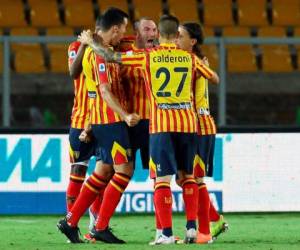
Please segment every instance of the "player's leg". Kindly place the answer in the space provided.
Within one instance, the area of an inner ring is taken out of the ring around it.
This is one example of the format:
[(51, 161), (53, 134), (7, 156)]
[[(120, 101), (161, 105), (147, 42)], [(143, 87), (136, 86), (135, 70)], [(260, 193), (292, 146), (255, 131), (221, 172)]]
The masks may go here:
[(114, 165), (114, 174), (108, 184), (104, 192), (102, 205), (98, 214), (98, 219), (96, 223), (95, 228), (91, 233), (91, 236), (98, 240), (100, 240), (109, 243), (124, 243), (124, 241), (119, 239), (111, 233), (108, 227), (111, 218), (120, 200), (123, 193), (127, 187), (133, 173), (133, 169), (130, 145), (128, 133), (126, 124), (123, 122), (117, 123), (102, 126), (103, 152), (103, 161)]
[(86, 181), (83, 185), (79, 195), (74, 204), (72, 208), (67, 215), (65, 219), (60, 220), (57, 225), (58, 229), (65, 234), (68, 239), (73, 243), (80, 243), (81, 241), (78, 234), (79, 229), (78, 228), (78, 223), (80, 219), (84, 214), (87, 209), (93, 202), (96, 198), (100, 190), (105, 189), (108, 181), (111, 175), (112, 168), (110, 165), (104, 164), (100, 161), (98, 161), (95, 169), (93, 173)]
[[(78, 228), (77, 226), (80, 219), (87, 209), (94, 201), (99, 194), (106, 186), (113, 172), (112, 166), (108, 164), (105, 164), (101, 161), (97, 161), (95, 169), (91, 176), (87, 179), (83, 186), (77, 199), (72, 208), (67, 215), (65, 219), (59, 221), (57, 226), (63, 234), (64, 233), (71, 242), (76, 243), (80, 242), (78, 234)], [(101, 154), (102, 150), (100, 147), (100, 143), (101, 137), (98, 131), (98, 126), (93, 126), (93, 133), (97, 144), (96, 149), (98, 157), (102, 158)]]
[(69, 212), (78, 196), (81, 189), (83, 183), (85, 179), (88, 163), (91, 156), (94, 155), (95, 147), (95, 143), (92, 141), (88, 143), (81, 142), (79, 139), (79, 136), (81, 132), (81, 129), (77, 129), (71, 128), (69, 134), (69, 151), (71, 166), (70, 176), (68, 185), (66, 193), (67, 209)]
[(150, 134), (150, 169), (153, 165), (156, 169), (156, 179), (154, 195), (154, 202), (156, 210), (156, 213), (159, 218), (161, 224), (162, 230), (162, 234), (155, 243), (158, 244), (171, 244), (175, 242), (172, 229), (172, 195), (170, 185), (171, 179), (173, 174), (176, 174), (177, 168), (174, 149), (172, 133), (163, 133), (159, 134)]
[(194, 165), (194, 175), (199, 188), (198, 197), (199, 202), (198, 211), (198, 237), (197, 239), (198, 243), (209, 243), (212, 239), (210, 229), (210, 219), (209, 215), (210, 207), (210, 200), (208, 191), (205, 183), (204, 182), (204, 177), (207, 171), (207, 166), (209, 154), (208, 154), (210, 147), (210, 143), (209, 136), (202, 135), (197, 137), (197, 154), (195, 158)]
[(178, 172), (177, 176), (181, 181), (182, 192), (183, 198), (185, 204), (186, 220), (186, 232), (185, 243), (193, 243), (196, 241), (197, 231), (196, 222), (197, 218), (198, 198), (198, 187), (194, 177), (193, 172), (194, 160), (196, 151), (195, 142), (195, 134), (181, 133), (177, 135), (177, 141), (176, 158), (178, 166)]

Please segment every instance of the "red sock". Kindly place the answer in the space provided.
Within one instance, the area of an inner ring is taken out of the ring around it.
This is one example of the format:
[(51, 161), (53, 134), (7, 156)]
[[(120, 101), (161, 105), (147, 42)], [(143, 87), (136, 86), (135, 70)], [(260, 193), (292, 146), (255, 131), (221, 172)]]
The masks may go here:
[(213, 221), (214, 222), (219, 220), (220, 219), (220, 215), (219, 214), (215, 208), (212, 202), (210, 202), (210, 209), (209, 211), (210, 221)]
[(199, 198), (198, 217), (198, 221), (199, 227), (198, 229), (200, 233), (206, 234), (210, 234), (209, 215), (210, 205), (210, 201), (208, 192), (205, 183), (201, 183), (200, 185), (199, 183)]
[(182, 183), (183, 195), (183, 199), (185, 204), (186, 216), (187, 221), (196, 221), (197, 217), (198, 199), (198, 186), (194, 178), (186, 178)]
[(102, 189), (99, 193), (95, 200), (90, 207), (92, 213), (94, 214), (98, 214), (99, 211), (103, 200), (103, 196), (105, 189)]
[(85, 179), (85, 175), (83, 176), (74, 174), (70, 174), (70, 178), (66, 193), (67, 208), (67, 212), (69, 212), (74, 204), (79, 194), (83, 183)]
[(116, 208), (119, 202), (121, 197), (127, 186), (130, 180), (130, 177), (124, 174), (120, 173), (115, 173), (114, 175), (107, 186), (104, 192), (103, 201), (98, 214), (98, 218), (95, 226), (97, 230), (103, 230), (107, 228), (109, 224), (110, 219), (115, 211)]
[[(161, 230), (162, 228), (162, 226), (158, 215), (156, 206), (155, 205), (155, 201), (154, 204), (155, 212), (154, 210), (155, 214), (155, 217), (156, 229)], [(155, 191), (153, 194), (153, 200), (155, 200)], [(154, 181), (154, 190), (155, 188), (156, 183)]]
[(107, 183), (106, 182), (103, 177), (102, 177), (98, 175), (94, 172), (87, 180), (84, 184), (80, 193), (75, 203), (70, 211), (67, 216), (68, 221), (71, 226), (77, 226), (78, 222), (85, 212), (87, 208), (91, 205), (99, 193), (100, 189), (105, 189)]
[(155, 185), (154, 202), (156, 210), (156, 214), (158, 215), (161, 225), (162, 229), (171, 228), (172, 228), (172, 195), (170, 187), (170, 184), (166, 182), (157, 182)]

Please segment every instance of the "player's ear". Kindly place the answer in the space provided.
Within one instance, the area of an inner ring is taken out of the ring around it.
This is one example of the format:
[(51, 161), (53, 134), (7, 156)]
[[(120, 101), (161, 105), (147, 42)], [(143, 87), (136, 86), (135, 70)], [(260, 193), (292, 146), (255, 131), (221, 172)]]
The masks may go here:
[(178, 30), (176, 34), (176, 39), (179, 38), (179, 34), (180, 34)]
[(191, 39), (191, 45), (194, 46), (197, 42), (197, 40), (195, 39)]

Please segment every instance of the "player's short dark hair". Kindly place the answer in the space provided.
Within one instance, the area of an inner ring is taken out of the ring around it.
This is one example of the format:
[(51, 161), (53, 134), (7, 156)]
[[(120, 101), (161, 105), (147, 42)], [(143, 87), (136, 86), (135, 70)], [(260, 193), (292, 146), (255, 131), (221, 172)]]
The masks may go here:
[(203, 44), (204, 37), (202, 28), (200, 24), (193, 22), (186, 22), (181, 25), (188, 33), (191, 39), (196, 39), (198, 44)]
[(129, 18), (128, 14), (123, 11), (120, 9), (114, 7), (110, 7), (99, 17), (97, 18), (96, 23), (96, 27), (98, 27), (102, 30), (105, 31), (109, 30), (112, 26), (117, 25), (119, 26), (120, 25), (124, 23), (124, 18)]
[(177, 32), (178, 34), (179, 21), (175, 16), (169, 15), (163, 15), (160, 19), (158, 26), (159, 31), (161, 36), (164, 37), (176, 36)]

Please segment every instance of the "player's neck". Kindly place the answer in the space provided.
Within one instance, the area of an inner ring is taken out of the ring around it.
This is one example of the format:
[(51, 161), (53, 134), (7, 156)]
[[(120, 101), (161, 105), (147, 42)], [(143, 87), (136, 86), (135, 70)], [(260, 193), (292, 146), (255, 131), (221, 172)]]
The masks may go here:
[(175, 43), (176, 39), (177, 38), (168, 38), (160, 37), (159, 40), (160, 45), (161, 44), (165, 43), (163, 44), (170, 44), (171, 42), (171, 44)]
[(111, 36), (110, 36), (109, 32), (106, 32), (100, 31), (99, 35), (102, 39), (102, 45), (106, 47), (109, 47), (110, 45), (111, 40)]

